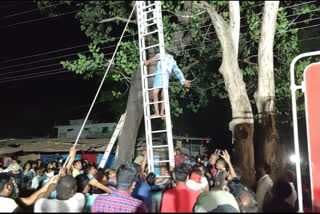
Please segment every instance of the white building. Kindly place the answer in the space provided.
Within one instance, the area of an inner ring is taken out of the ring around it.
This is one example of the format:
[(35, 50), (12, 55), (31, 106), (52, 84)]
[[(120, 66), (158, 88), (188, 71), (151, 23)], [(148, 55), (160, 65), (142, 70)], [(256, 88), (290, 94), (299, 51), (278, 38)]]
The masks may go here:
[[(117, 124), (115, 123), (99, 123), (95, 124), (91, 122), (93, 121), (88, 120), (83, 130), (80, 138), (102, 138), (111, 137), (113, 132), (115, 129)], [(72, 138), (76, 138), (81, 128), (83, 121), (83, 119), (80, 119), (76, 120), (71, 120), (69, 121), (70, 125), (58, 126), (53, 127), (57, 129), (57, 138), (64, 138), (68, 139)]]

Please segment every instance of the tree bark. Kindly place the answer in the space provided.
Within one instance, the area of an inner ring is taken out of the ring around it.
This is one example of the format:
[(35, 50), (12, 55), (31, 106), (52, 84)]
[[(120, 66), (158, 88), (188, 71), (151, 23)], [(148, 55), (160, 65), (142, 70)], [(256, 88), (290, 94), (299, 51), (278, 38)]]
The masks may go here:
[(119, 149), (118, 157), (115, 161), (114, 166), (116, 170), (121, 164), (126, 163), (131, 163), (133, 159), (137, 137), (141, 121), (144, 113), (143, 112), (142, 104), (143, 100), (142, 94), (141, 77), (141, 73), (140, 68), (133, 73), (127, 104), (126, 107), (126, 116), (123, 127), (122, 131), (118, 139)]
[(223, 75), (226, 89), (227, 90), (232, 110), (232, 120), (229, 125), (233, 135), (233, 141), (234, 145), (233, 154), (233, 163), (241, 169), (242, 173), (242, 182), (251, 187), (255, 184), (254, 167), (254, 155), (253, 140), (254, 124), (251, 107), (242, 74), (239, 67), (238, 60), (238, 51), (240, 28), (240, 10), (238, 1), (229, 1), (229, 14), (230, 20), (229, 24), (218, 14), (214, 8), (205, 1), (201, 1), (198, 6), (204, 9), (206, 9), (211, 19), (221, 45), (222, 51), (222, 64), (218, 71)]
[(279, 1), (266, 1), (264, 7), (260, 41), (259, 40), (258, 59), (258, 64), (259, 68), (258, 75), (258, 89), (254, 95), (258, 112), (257, 139), (256, 146), (258, 149), (256, 152), (258, 158), (256, 163), (261, 163), (266, 162), (272, 167), (272, 177), (276, 176), (278, 170), (284, 167), (284, 162), (282, 159), (283, 156), (281, 147), (279, 143), (279, 135), (276, 127), (275, 104), (275, 92), (274, 75), (273, 52), (273, 47), (275, 30), (278, 10), (279, 5)]

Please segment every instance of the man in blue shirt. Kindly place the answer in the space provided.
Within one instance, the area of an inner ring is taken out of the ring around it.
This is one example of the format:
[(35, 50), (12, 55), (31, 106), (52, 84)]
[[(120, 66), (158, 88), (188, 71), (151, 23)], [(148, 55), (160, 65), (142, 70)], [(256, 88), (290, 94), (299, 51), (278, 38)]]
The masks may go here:
[[(158, 102), (158, 95), (161, 89), (162, 93), (161, 94), (163, 101), (164, 94), (162, 89), (163, 87), (162, 77), (161, 73), (160, 52), (153, 57), (148, 60), (144, 61), (144, 65), (148, 66), (151, 62), (158, 61), (157, 66), (156, 73), (158, 73), (154, 78), (153, 84), (153, 88), (157, 88), (153, 90), (153, 102)], [(184, 76), (180, 69), (178, 67), (176, 61), (175, 61), (173, 56), (168, 54), (165, 54), (165, 61), (166, 65), (167, 77), (168, 85), (169, 83), (169, 78), (172, 71), (173, 71), (179, 80), (181, 84), (188, 88), (191, 87), (191, 81), (184, 78)], [(164, 103), (161, 103), (161, 111), (159, 115), (159, 112), (158, 103), (156, 103), (155, 105), (154, 103), (155, 113), (150, 116), (154, 117), (159, 116), (163, 116), (164, 114)]]

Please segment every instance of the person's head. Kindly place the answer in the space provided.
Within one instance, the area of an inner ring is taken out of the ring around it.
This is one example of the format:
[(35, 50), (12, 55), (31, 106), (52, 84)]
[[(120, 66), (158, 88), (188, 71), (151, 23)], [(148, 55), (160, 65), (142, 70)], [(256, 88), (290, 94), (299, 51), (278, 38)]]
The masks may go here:
[(20, 168), (21, 168), (19, 164), (15, 163), (10, 163), (8, 167), (3, 171), (6, 172), (7, 172), (11, 175), (16, 175), (20, 173)]
[(221, 158), (217, 160), (215, 166), (217, 170), (222, 170), (220, 169), (226, 168), (226, 163), (224, 159)]
[(77, 160), (73, 162), (73, 167), (79, 171), (82, 169), (82, 162), (79, 160)]
[(117, 185), (117, 189), (122, 191), (126, 191), (130, 192), (134, 189), (137, 177), (137, 171), (135, 166), (131, 163), (129, 164), (122, 164), (118, 169), (116, 175)]
[(258, 165), (257, 170), (257, 176), (260, 177), (265, 176), (263, 175), (269, 174), (271, 173), (271, 169), (270, 165), (269, 165), (266, 163)]
[(218, 154), (214, 153), (213, 152), (210, 156), (209, 161), (212, 165), (214, 165), (219, 157)]
[(295, 173), (292, 171), (288, 169), (289, 170), (284, 170), (286, 171), (282, 172), (279, 178), (279, 180), (286, 182), (295, 182)]
[(31, 165), (32, 170), (33, 169), (37, 168), (37, 164), (34, 160)]
[(52, 161), (51, 164), (53, 169), (57, 168), (58, 164), (57, 165), (57, 161)]
[(99, 168), (97, 173), (96, 174), (95, 178), (101, 183), (104, 185), (108, 185), (108, 180), (106, 175), (103, 170), (104, 169)]
[(77, 192), (84, 193), (84, 194), (89, 192), (90, 190), (89, 180), (88, 176), (84, 174), (81, 174), (77, 176), (76, 175), (76, 179), (75, 177), (77, 184)]
[(107, 174), (109, 179), (117, 178), (116, 177), (116, 171), (114, 170), (109, 170)]
[(25, 163), (23, 167), (23, 170), (26, 171), (30, 170), (31, 168), (31, 163), (29, 161)]
[(187, 160), (189, 159), (189, 155), (188, 154), (184, 154), (184, 159)]
[(168, 169), (167, 168), (163, 166), (164, 167), (160, 167), (160, 176), (165, 176), (169, 175)]
[(181, 154), (181, 150), (182, 149), (178, 148), (176, 150), (176, 155), (180, 155)]
[(76, 193), (77, 189), (77, 183), (76, 179), (69, 175), (67, 175), (65, 176), (60, 178), (58, 181), (56, 189), (57, 196), (55, 197), (59, 200), (67, 200), (69, 199)]
[(10, 196), (12, 192), (14, 187), (13, 186), (12, 180), (13, 180), (9, 174), (7, 173), (0, 173), (0, 194), (6, 197)]
[(273, 186), (271, 190), (274, 197), (280, 200), (284, 200), (288, 198), (291, 194), (292, 193), (292, 189), (289, 183), (288, 182), (278, 181), (273, 185)]
[(95, 165), (91, 164), (88, 164), (84, 170), (84, 174), (91, 175), (95, 176), (96, 174), (96, 169)]
[(194, 181), (198, 183), (201, 183), (202, 174), (203, 175), (201, 170), (197, 168), (193, 169), (192, 171), (189, 179)]
[(258, 210), (258, 204), (254, 197), (253, 193), (252, 193), (248, 191), (243, 191), (236, 199), (238, 203), (240, 210), (243, 213), (256, 213)]
[(178, 166), (175, 166), (174, 170), (175, 176), (176, 183), (177, 182), (186, 182), (189, 176), (188, 177), (189, 173), (189, 170), (187, 164), (182, 164)]
[(151, 172), (147, 175), (146, 179), (147, 183), (151, 186), (153, 186), (155, 183), (156, 179), (156, 175), (152, 172)]

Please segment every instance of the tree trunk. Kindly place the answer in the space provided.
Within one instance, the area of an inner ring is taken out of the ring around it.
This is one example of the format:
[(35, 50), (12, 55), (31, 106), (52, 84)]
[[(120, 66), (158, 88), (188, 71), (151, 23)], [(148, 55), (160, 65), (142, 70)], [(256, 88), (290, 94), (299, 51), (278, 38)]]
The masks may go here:
[(143, 114), (142, 102), (143, 102), (142, 92), (141, 79), (141, 73), (140, 68), (134, 72), (133, 77), (131, 83), (126, 109), (126, 116), (121, 134), (118, 139), (119, 149), (118, 157), (115, 161), (114, 166), (116, 170), (121, 164), (131, 162), (133, 161), (137, 136)]
[(258, 83), (258, 89), (254, 95), (258, 111), (258, 116), (257, 134), (258, 132), (257, 141), (257, 147), (258, 149), (256, 153), (259, 158), (257, 159), (257, 163), (261, 163), (266, 162), (271, 166), (272, 170), (271, 174), (274, 179), (277, 174), (277, 171), (284, 167), (282, 158), (283, 156), (281, 147), (279, 143), (279, 135), (276, 127), (275, 104), (274, 66), (273, 63), (273, 45), (279, 1), (266, 1), (264, 6), (263, 17), (260, 41), (259, 40), (258, 59), (259, 70)]
[(233, 163), (241, 169), (242, 173), (242, 182), (251, 188), (255, 183), (254, 164), (254, 156), (253, 139), (254, 125), (251, 106), (249, 100), (246, 90), (245, 84), (243, 80), (243, 76), (240, 70), (238, 62), (238, 52), (240, 28), (240, 10), (238, 1), (229, 1), (229, 14), (230, 20), (228, 24), (216, 11), (211, 5), (204, 1), (200, 1), (199, 7), (207, 10), (208, 14), (209, 14), (222, 48), (222, 64), (219, 70), (223, 77), (231, 105), (232, 111), (232, 120), (229, 125), (233, 135), (233, 141), (234, 145), (233, 154)]

